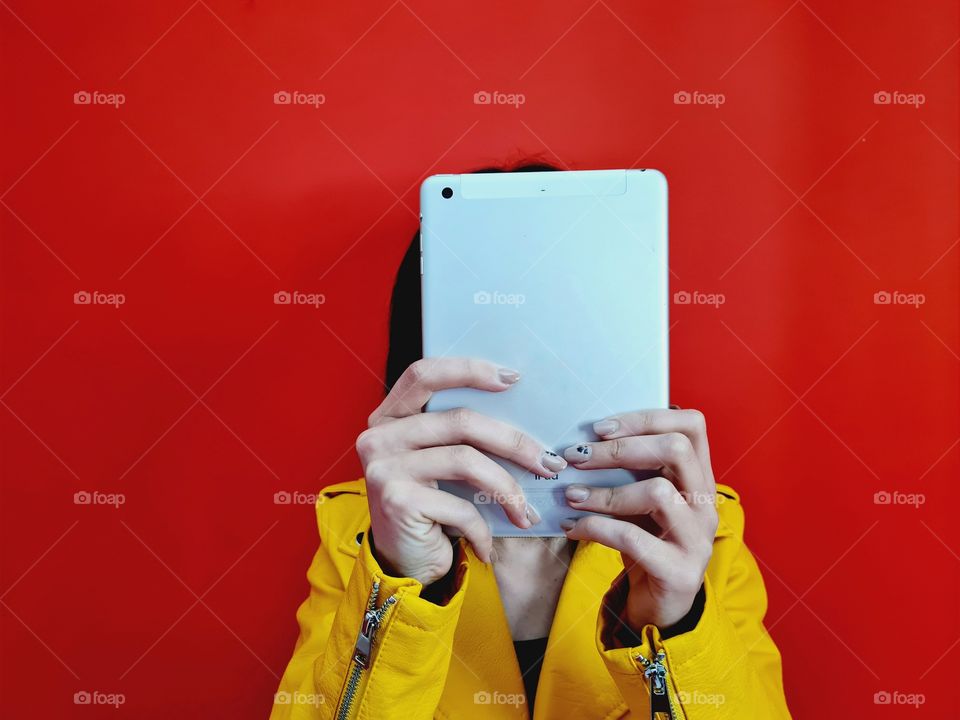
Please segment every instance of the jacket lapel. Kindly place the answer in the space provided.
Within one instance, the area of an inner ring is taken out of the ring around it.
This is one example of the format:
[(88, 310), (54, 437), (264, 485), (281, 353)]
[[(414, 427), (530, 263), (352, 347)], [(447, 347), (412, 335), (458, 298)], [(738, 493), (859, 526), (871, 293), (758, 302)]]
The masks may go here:
[(466, 545), (470, 576), (466, 594), (455, 634), (448, 676), (437, 710), (437, 717), (470, 720), (474, 718), (527, 720), (528, 715), (523, 686), (506, 616), (501, 601), (493, 569), (479, 560)]
[(628, 710), (596, 647), (595, 636), (598, 615), (602, 599), (613, 580), (623, 568), (619, 552), (595, 543), (579, 542), (562, 589), (550, 634), (536, 697), (534, 720), (559, 717), (594, 718), (619, 718)]
[[(563, 586), (549, 637), (536, 698), (534, 720), (558, 717), (571, 717), (600, 720), (620, 717), (628, 711), (596, 648), (594, 639), (600, 603), (611, 582), (623, 568), (619, 553), (594, 543), (579, 543)], [(492, 568), (479, 561), (471, 550), (467, 549), (470, 566), (470, 579), (455, 636), (448, 676), (437, 710), (437, 717), (470, 720), (474, 718), (529, 720), (528, 707), (523, 701), (524, 689), (509, 629)]]

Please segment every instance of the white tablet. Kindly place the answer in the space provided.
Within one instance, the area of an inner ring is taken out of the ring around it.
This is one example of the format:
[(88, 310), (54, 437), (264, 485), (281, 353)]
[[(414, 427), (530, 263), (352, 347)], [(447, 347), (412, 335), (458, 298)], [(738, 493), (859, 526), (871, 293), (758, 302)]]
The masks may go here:
[[(430, 176), (421, 186), (422, 309), (424, 357), (471, 356), (519, 370), (522, 380), (502, 394), (469, 389), (455, 389), (438, 392), (427, 405), (428, 412), (464, 406), (516, 426), (560, 455), (567, 446), (597, 439), (591, 424), (613, 413), (668, 406), (668, 305), (667, 182), (662, 173), (650, 169), (445, 175)], [(570, 466), (553, 479), (542, 479), (504, 459), (493, 457), (518, 480), (543, 521), (527, 531), (513, 526), (496, 503), (464, 482), (442, 481), (442, 488), (474, 502), (497, 536), (561, 536), (560, 520), (586, 514), (568, 507), (562, 489), (573, 482), (610, 486), (635, 481), (638, 476), (626, 470), (577, 470)]]

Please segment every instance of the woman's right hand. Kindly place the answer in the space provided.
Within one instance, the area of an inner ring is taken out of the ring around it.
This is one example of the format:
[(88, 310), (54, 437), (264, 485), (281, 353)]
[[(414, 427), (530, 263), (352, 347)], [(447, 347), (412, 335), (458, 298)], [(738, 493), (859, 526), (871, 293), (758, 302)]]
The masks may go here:
[(415, 578), (426, 587), (446, 575), (453, 562), (453, 547), (441, 526), (452, 526), (469, 541), (478, 557), (485, 562), (494, 561), (491, 531), (473, 503), (438, 489), (438, 480), (464, 481), (499, 503), (512, 523), (525, 530), (540, 521), (535, 509), (527, 505), (521, 488), (507, 471), (480, 451), (486, 451), (510, 461), (542, 477), (551, 477), (566, 466), (566, 461), (514, 427), (465, 408), (426, 413), (421, 410), (435, 391), (463, 386), (491, 392), (504, 392), (519, 380), (519, 373), (479, 359), (441, 357), (418, 360), (407, 368), (383, 402), (369, 417), (368, 428), (357, 439), (356, 446), (365, 474), (375, 552), (384, 570), (395, 576)]

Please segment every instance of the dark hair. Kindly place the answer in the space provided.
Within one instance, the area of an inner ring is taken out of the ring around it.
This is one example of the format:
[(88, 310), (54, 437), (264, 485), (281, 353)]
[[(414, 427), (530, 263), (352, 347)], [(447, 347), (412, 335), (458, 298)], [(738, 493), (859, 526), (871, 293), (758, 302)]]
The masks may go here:
[[(391, 298), (389, 331), (389, 344), (386, 371), (385, 389), (388, 393), (405, 369), (411, 364), (422, 357), (422, 337), (419, 230), (414, 235), (398, 269)], [(560, 169), (545, 162), (536, 163), (526, 162), (509, 168), (488, 167), (474, 171), (475, 173), (536, 172), (556, 171)]]

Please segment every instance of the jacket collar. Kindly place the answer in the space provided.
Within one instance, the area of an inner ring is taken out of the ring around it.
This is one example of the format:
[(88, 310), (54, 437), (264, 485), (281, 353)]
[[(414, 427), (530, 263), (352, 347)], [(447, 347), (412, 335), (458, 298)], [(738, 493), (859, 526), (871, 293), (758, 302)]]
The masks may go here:
[[(595, 645), (596, 624), (602, 598), (623, 567), (619, 553), (597, 544), (580, 542), (576, 549), (562, 589), (549, 637), (536, 698), (534, 720), (556, 717), (573, 717), (599, 720), (619, 717), (627, 712), (627, 708)], [(457, 718), (527, 718), (529, 708), (523, 703), (510, 704), (511, 698), (523, 698), (524, 688), (509, 629), (493, 570), (467, 549), (470, 578), (454, 640), (447, 682), (437, 710), (438, 717)]]

